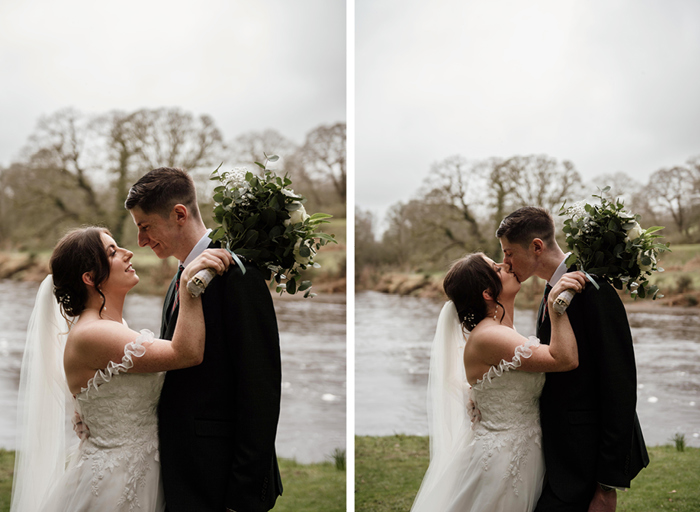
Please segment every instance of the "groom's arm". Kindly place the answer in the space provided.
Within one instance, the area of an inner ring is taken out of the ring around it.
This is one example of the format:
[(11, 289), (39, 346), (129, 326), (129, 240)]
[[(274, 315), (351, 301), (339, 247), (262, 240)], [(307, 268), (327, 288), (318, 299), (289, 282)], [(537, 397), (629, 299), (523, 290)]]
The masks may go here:
[(600, 440), (596, 478), (599, 483), (614, 487), (630, 487), (629, 466), (634, 427), (636, 404), (636, 368), (632, 337), (625, 308), (613, 287), (606, 283), (602, 283), (600, 291), (588, 286), (586, 296), (586, 307), (588, 339), (595, 349), (595, 356), (598, 385), (597, 394), (600, 416)]
[(261, 493), (273, 491), (273, 483), (266, 481), (271, 472), (271, 465), (276, 464), (274, 447), (280, 408), (281, 386), (281, 366), (278, 328), (271, 296), (260, 272), (255, 267), (247, 266), (245, 275), (237, 267), (226, 274), (226, 300), (224, 324), (228, 332), (236, 333), (229, 347), (233, 367), (230, 378), (234, 380), (236, 421), (235, 430), (235, 445), (226, 500), (226, 506), (239, 512), (266, 510)]

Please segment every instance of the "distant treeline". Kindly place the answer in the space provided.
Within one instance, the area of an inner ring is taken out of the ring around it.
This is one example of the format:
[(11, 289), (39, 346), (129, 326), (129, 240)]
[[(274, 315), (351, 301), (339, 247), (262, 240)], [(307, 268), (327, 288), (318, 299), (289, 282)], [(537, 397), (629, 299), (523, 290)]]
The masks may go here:
[(522, 206), (533, 205), (547, 208), (556, 219), (564, 200), (569, 204), (582, 200), (593, 201), (592, 195), (607, 186), (611, 187), (608, 196), (623, 199), (627, 209), (642, 216), (642, 227), (667, 226), (661, 233), (671, 243), (700, 243), (700, 156), (689, 159), (685, 164), (659, 170), (652, 174), (645, 185), (624, 173), (600, 176), (587, 183), (583, 182), (573, 163), (567, 160), (559, 161), (546, 155), (513, 156), (507, 159), (496, 157), (479, 161), (471, 161), (458, 154), (433, 164), (422, 186), (410, 200), (392, 205), (383, 224), (388, 227), (380, 237), (376, 231), (378, 220), (369, 212), (356, 208), (356, 274), (361, 280), (363, 273), (385, 269), (418, 272), (444, 271), (449, 263), (468, 252), (480, 250), (495, 258), (500, 258), (500, 246), (494, 235), (502, 219), (509, 213)]
[(198, 186), (200, 205), (205, 223), (211, 219), (210, 174), (223, 161), (223, 169), (244, 165), (254, 172), (259, 168), (253, 162), (265, 162), (265, 153), (282, 157), (271, 168), (280, 175), (287, 173), (292, 178), (295, 191), (307, 196), (306, 210), (327, 212), (345, 218), (346, 175), (346, 123), (319, 126), (308, 133), (303, 144), (298, 145), (272, 129), (259, 132), (246, 132), (229, 141), (225, 139), (212, 117), (205, 115), (196, 116), (177, 108), (143, 109), (132, 112), (114, 111), (98, 115), (84, 115), (70, 107), (41, 118), (18, 159), (5, 168), (0, 167), (0, 250), (33, 250), (50, 248), (67, 229), (85, 224), (100, 224), (108, 227), (119, 241), (136, 239), (131, 220), (123, 205), (131, 185), (150, 169), (165, 166), (182, 168), (191, 173)]

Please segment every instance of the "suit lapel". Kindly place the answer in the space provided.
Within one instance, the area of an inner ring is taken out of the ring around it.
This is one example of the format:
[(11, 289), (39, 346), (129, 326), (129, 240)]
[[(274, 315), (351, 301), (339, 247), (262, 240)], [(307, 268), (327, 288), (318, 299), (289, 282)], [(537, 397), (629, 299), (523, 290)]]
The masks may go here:
[(160, 339), (169, 339), (166, 335), (170, 322), (177, 318), (177, 308), (171, 318), (170, 312), (174, 303), (174, 299), (176, 274), (171, 281), (163, 306)]

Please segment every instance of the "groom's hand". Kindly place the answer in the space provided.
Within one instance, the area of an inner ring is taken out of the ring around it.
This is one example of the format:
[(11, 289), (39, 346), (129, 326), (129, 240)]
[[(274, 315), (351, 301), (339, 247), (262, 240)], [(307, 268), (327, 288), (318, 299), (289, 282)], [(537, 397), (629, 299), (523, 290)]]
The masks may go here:
[(589, 505), (588, 512), (615, 512), (617, 500), (617, 491), (614, 489), (608, 490), (604, 490), (599, 483), (596, 487), (596, 491)]
[(84, 422), (82, 418), (78, 412), (74, 410), (74, 416), (72, 420), (73, 428), (74, 431), (81, 441), (87, 439), (90, 435), (90, 431), (88, 426)]

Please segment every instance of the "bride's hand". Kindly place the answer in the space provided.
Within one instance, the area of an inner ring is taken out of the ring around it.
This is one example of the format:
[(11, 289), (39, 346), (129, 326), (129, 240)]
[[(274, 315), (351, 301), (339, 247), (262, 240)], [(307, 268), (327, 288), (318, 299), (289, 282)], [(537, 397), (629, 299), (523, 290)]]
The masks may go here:
[(559, 295), (564, 291), (570, 289), (579, 294), (585, 287), (588, 279), (584, 273), (580, 271), (576, 271), (574, 272), (569, 272), (564, 274), (551, 290), (548, 299), (548, 307), (552, 310), (554, 302)]
[(217, 274), (222, 275), (234, 261), (232, 256), (226, 249), (207, 249), (186, 266), (182, 273), (180, 280), (181, 286), (186, 285), (189, 280), (199, 271), (206, 268), (214, 270)]

